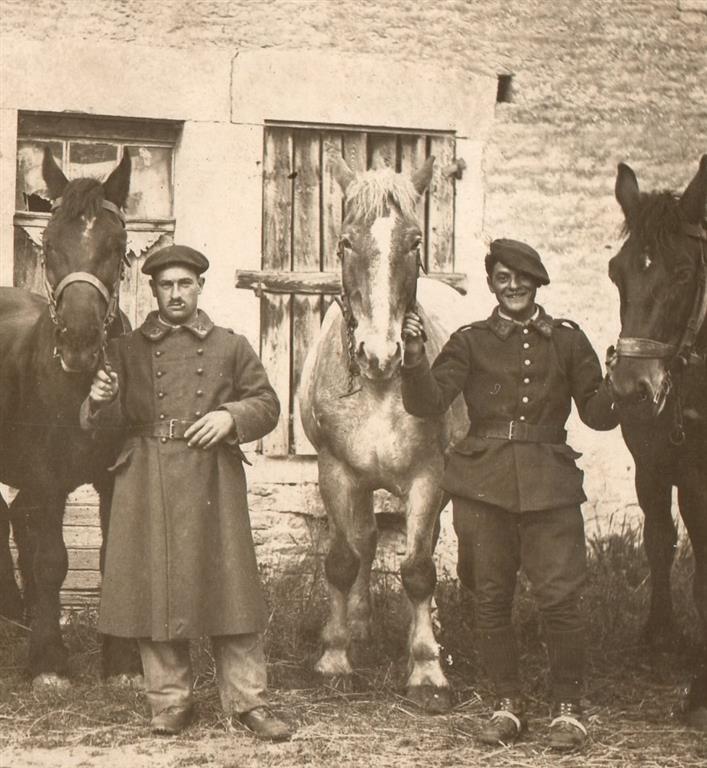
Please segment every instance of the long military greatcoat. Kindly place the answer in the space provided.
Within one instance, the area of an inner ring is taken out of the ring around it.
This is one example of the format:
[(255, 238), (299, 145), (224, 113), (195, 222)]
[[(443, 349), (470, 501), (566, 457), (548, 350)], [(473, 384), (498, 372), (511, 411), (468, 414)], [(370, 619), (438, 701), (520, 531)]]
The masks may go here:
[(475, 499), (518, 512), (547, 509), (578, 504), (586, 500), (582, 487), (583, 475), (574, 462), (580, 456), (563, 439), (553, 442), (527, 442), (474, 435), (475, 426), (490, 422), (517, 422), (563, 429), (574, 399), (581, 419), (592, 428), (602, 430), (614, 428), (618, 420), (603, 382), (600, 364), (585, 334), (574, 324), (564, 320), (554, 320), (541, 309), (537, 318), (525, 326), (502, 318), (496, 309), (488, 319), (463, 326), (452, 335), (430, 368), (425, 356), (417, 366), (402, 368), (402, 390), (404, 405), (411, 414), (422, 417), (443, 413), (459, 392), (463, 393), (471, 422), (470, 434), (454, 446), (450, 454), (442, 484), (452, 495)]
[[(127, 437), (113, 469), (115, 478), (98, 630), (111, 635), (167, 640), (262, 631), (266, 615), (257, 568), (247, 506), (246, 485), (239, 442), (248, 442), (263, 436), (276, 426), (280, 405), (259, 360), (246, 338), (214, 325), (202, 311), (191, 325), (174, 328), (164, 325), (153, 311), (139, 329), (115, 341), (109, 349), (109, 359), (119, 376), (120, 397), (90, 420), (84, 408), (84, 421), (100, 429), (123, 428)], [(171, 418), (193, 421), (209, 411), (223, 408), (232, 415), (237, 430), (232, 438), (209, 449), (189, 448), (184, 440), (131, 434), (140, 425), (167, 424)]]

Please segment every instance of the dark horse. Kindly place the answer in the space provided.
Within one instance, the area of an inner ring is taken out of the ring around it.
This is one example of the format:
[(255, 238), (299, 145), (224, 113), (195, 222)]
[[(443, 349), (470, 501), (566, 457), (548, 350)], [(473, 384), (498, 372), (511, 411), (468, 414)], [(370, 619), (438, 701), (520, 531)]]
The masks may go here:
[[(103, 184), (90, 178), (68, 181), (46, 148), (42, 168), (54, 209), (44, 234), (42, 262), (48, 299), (18, 288), (0, 288), (0, 481), (20, 490), (10, 507), (0, 496), (0, 615), (19, 621), (23, 614), (23, 600), (14, 577), (9, 545), (10, 522), (16, 543), (27, 612), (31, 618), (29, 665), (35, 684), (61, 685), (66, 683), (67, 653), (61, 637), (59, 592), (69, 564), (61, 530), (66, 496), (79, 485), (91, 481), (101, 495), (101, 524), (105, 535), (111, 485), (107, 469), (115, 446), (94, 439), (79, 428), (79, 408), (88, 393), (94, 372), (103, 359), (107, 337), (124, 330), (118, 307), (118, 293), (127, 242), (122, 208), (128, 196), (131, 165), (128, 153)], [(105, 673), (112, 675), (135, 670), (127, 653), (124, 658), (121, 642), (110, 643)]]
[[(677, 487), (680, 512), (691, 540), (695, 565), (693, 594), (707, 641), (707, 374), (705, 361), (707, 350), (707, 234), (703, 220), (707, 195), (707, 154), (701, 158), (700, 169), (681, 196), (668, 192), (640, 193), (636, 176), (627, 165), (619, 164), (615, 194), (624, 212), (626, 240), (618, 254), (611, 259), (609, 273), (620, 294), (621, 333), (615, 349), (610, 351), (608, 363), (610, 385), (620, 416), (624, 439), (635, 460), (637, 497), (645, 516), (644, 541), (651, 573), (652, 597), (645, 635), (652, 641), (673, 629), (673, 617), (669, 579), (677, 538), (671, 512), (671, 487)], [(694, 678), (685, 704), (691, 724), (707, 729), (707, 665)]]

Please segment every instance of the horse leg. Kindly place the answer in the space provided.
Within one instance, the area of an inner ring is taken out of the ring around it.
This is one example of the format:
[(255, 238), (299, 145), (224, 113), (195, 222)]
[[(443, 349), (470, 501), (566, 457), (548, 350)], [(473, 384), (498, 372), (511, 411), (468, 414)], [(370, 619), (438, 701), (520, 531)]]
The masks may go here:
[(686, 715), (688, 723), (693, 727), (707, 730), (707, 485), (704, 478), (700, 477), (701, 468), (695, 463), (690, 471), (690, 475), (681, 482), (678, 488), (678, 500), (680, 511), (690, 538), (694, 560), (693, 593), (696, 608), (700, 618), (703, 637), (703, 661), (702, 666), (691, 683), (687, 699)]
[(15, 578), (13, 558), (10, 549), (10, 511), (4, 499), (0, 494), (0, 617), (4, 617), (14, 622), (21, 622), (23, 615), (23, 605), (21, 593)]
[(349, 654), (354, 664), (367, 657), (370, 649), (371, 625), (370, 575), (377, 545), (377, 526), (373, 512), (373, 503), (372, 494), (368, 498), (362, 500), (352, 522), (351, 544), (359, 559), (358, 573), (348, 595), (347, 608), (348, 623), (350, 629), (351, 645)]
[(670, 574), (677, 542), (677, 533), (671, 514), (671, 486), (661, 479), (661, 473), (651, 466), (636, 464), (636, 487), (639, 504), (645, 516), (643, 537), (646, 554), (651, 575), (651, 598), (649, 614), (642, 633), (646, 642), (655, 647), (662, 647), (674, 644), (677, 634), (674, 621), (670, 583)]
[(30, 522), (36, 541), (33, 563), (33, 569), (36, 586), (36, 604), (32, 620), (29, 655), (29, 665), (35, 687), (47, 686), (63, 687), (68, 685), (67, 672), (67, 651), (62, 640), (60, 626), (60, 606), (59, 593), (68, 570), (68, 557), (62, 534), (62, 526), (66, 493), (56, 493), (46, 500), (45, 506), (32, 515)]
[[(139, 653), (136, 641), (130, 638), (125, 638), (102, 634), (102, 674), (107, 684), (119, 687), (134, 687), (141, 688), (144, 684)], [(99, 513), (102, 537), (99, 562), (100, 573), (104, 574), (105, 555), (113, 488), (112, 478), (107, 473), (93, 483), (99, 495)]]
[(325, 563), (325, 570), (329, 592), (329, 617), (322, 632), (323, 652), (315, 667), (322, 675), (349, 678), (353, 672), (348, 656), (351, 635), (348, 623), (348, 596), (358, 576), (361, 556), (352, 547), (353, 534), (355, 530), (354, 521), (362, 509), (369, 510), (372, 504), (372, 492), (359, 489), (356, 478), (351, 471), (325, 451), (321, 451), (318, 458), (319, 468), (319, 488), (328, 515), (330, 543)]
[(436, 570), (432, 557), (436, 526), (442, 495), (436, 475), (428, 474), (416, 478), (411, 485), (408, 497), (406, 529), (406, 556), (401, 565), (402, 582), (410, 604), (412, 617), (409, 638), (409, 674), (406, 684), (406, 696), (429, 713), (443, 713), (451, 708), (451, 690), (440, 665), (439, 646), (434, 635), (431, 608), (433, 594), (436, 583)]
[(21, 489), (10, 506), (10, 517), (13, 535), (18, 555), (18, 566), (20, 574), (24, 601), (24, 618), (26, 623), (30, 624), (36, 602), (36, 587), (33, 570), (34, 546), (33, 534), (30, 522), (37, 511), (37, 507), (29, 492)]

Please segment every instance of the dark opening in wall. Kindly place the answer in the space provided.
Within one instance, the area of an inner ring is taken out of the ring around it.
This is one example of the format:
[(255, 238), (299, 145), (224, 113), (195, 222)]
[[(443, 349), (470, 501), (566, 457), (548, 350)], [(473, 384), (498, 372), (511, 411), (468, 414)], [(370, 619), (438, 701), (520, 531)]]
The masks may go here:
[(496, 103), (510, 103), (513, 99), (513, 74), (499, 74), (497, 78), (497, 90)]

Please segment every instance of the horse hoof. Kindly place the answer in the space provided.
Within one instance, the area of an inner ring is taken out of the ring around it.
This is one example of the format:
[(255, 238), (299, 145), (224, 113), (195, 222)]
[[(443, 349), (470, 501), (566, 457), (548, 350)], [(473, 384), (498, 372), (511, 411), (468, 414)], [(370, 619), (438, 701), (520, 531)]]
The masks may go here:
[(37, 691), (48, 690), (66, 690), (70, 688), (71, 684), (68, 678), (59, 675), (55, 673), (41, 673), (33, 678), (32, 685), (33, 690)]
[(353, 675), (320, 675), (322, 678), (322, 684), (329, 688), (345, 694), (352, 693), (354, 690)]
[(442, 714), (450, 711), (452, 707), (452, 695), (450, 687), (436, 687), (435, 686), (413, 686), (409, 688), (406, 693), (406, 697), (422, 710), (429, 714)]
[(123, 673), (121, 674), (112, 675), (107, 678), (106, 679), (105, 683), (107, 686), (119, 689), (132, 689), (141, 691), (145, 689), (145, 684), (144, 677), (139, 674), (131, 674)]

